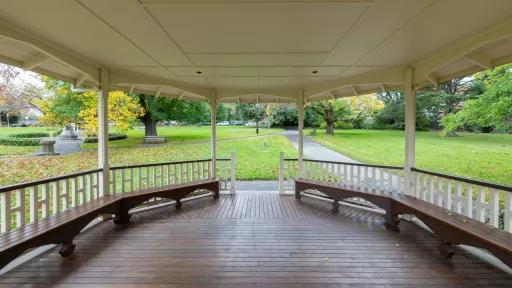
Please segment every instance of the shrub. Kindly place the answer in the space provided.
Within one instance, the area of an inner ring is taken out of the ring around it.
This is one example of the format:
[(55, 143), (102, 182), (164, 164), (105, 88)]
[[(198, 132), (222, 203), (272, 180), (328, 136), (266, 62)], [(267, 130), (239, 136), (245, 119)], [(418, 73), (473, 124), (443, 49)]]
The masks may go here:
[(25, 138), (5, 137), (1, 137), (0, 140), (0, 145), (13, 146), (38, 146), (42, 138)]
[(7, 138), (40, 138), (49, 137), (51, 136), (50, 133), (46, 132), (27, 132), (25, 133), (19, 133), (7, 135)]
[[(128, 136), (126, 134), (112, 133), (113, 134), (109, 134), (109, 141), (114, 141), (127, 139)], [(84, 143), (97, 143), (98, 141), (98, 140), (97, 136), (89, 136), (91, 137), (87, 137), (84, 139)]]

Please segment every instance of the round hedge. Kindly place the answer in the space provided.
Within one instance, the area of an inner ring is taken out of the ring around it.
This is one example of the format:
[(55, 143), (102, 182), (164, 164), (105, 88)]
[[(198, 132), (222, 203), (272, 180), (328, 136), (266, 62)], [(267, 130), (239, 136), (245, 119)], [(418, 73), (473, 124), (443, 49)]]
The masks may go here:
[[(126, 134), (112, 133), (110, 134), (109, 135), (109, 141), (114, 141), (127, 139), (128, 136)], [(89, 136), (91, 137), (87, 137), (84, 139), (84, 143), (96, 143), (98, 142), (98, 138), (95, 136)]]
[(13, 146), (39, 146), (42, 138), (25, 138), (5, 137), (0, 137), (0, 145)]
[(46, 132), (28, 132), (24, 133), (20, 133), (12, 134), (7, 135), (7, 138), (40, 138), (49, 137), (51, 136), (50, 133)]

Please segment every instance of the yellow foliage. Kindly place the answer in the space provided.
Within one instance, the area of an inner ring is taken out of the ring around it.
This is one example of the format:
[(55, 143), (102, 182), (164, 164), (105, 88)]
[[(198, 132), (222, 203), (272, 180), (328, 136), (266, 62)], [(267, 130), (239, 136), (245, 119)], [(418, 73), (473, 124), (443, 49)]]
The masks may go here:
[[(137, 101), (122, 91), (111, 91), (108, 96), (108, 120), (112, 122), (114, 127), (121, 132), (128, 130), (137, 117), (143, 116), (145, 112), (144, 110)], [(78, 95), (85, 108), (78, 114), (83, 120), (84, 123), (82, 127), (87, 135), (96, 134), (98, 125), (98, 99), (96, 91), (90, 90)]]

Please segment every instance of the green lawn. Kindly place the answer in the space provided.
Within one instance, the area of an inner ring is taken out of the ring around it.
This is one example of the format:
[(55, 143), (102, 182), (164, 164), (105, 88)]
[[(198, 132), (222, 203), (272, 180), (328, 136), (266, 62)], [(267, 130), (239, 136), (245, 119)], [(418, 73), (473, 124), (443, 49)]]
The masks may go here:
[[(230, 152), (235, 150), (237, 161), (237, 179), (278, 179), (279, 152), (284, 151), (288, 157), (296, 157), (296, 151), (284, 136), (275, 135), (267, 137), (267, 145), (263, 145), (265, 137), (226, 140), (218, 142), (218, 158), (229, 157)], [(28, 155), (13, 155), (3, 156), (0, 163), (0, 186), (25, 181), (38, 179), (95, 168), (97, 164), (97, 154), (95, 150), (86, 150), (75, 154), (47, 157), (32, 157)], [(110, 150), (109, 158), (112, 165), (124, 165), (142, 163), (152, 163), (183, 160), (204, 159), (210, 157), (210, 147), (209, 142), (204, 143), (188, 143), (180, 142), (154, 147), (114, 148)]]
[[(434, 171), (505, 184), (512, 184), (512, 135), (477, 134), (471, 133), (459, 133), (460, 137), (441, 137), (437, 132), (417, 132), (416, 141), (416, 167)], [(380, 164), (403, 165), (404, 153), (404, 131), (377, 130), (339, 130), (335, 132), (335, 136), (326, 135), (324, 131), (317, 130), (317, 136), (308, 136), (328, 147), (362, 162)]]
[[(0, 137), (4, 137), (13, 134), (19, 133), (40, 132), (44, 132), (53, 133), (56, 129), (48, 127), (0, 127)], [(11, 155), (30, 154), (40, 149), (38, 146), (8, 146), (0, 145), (0, 155)]]
[[(173, 143), (187, 141), (207, 141), (210, 137), (210, 126), (203, 126), (199, 127), (193, 126), (162, 126), (157, 128), (157, 132), (158, 136), (166, 137), (168, 143)], [(224, 139), (257, 136), (255, 128), (243, 126), (217, 126), (217, 139)], [(137, 128), (127, 132), (128, 139), (110, 142), (108, 147), (116, 148), (143, 147), (144, 132), (143, 128)], [(273, 133), (282, 131), (282, 129), (270, 128), (272, 129), (260, 129), (260, 135), (265, 135), (265, 133)], [(87, 149), (96, 149), (97, 144), (90, 143), (82, 144), (82, 148)]]

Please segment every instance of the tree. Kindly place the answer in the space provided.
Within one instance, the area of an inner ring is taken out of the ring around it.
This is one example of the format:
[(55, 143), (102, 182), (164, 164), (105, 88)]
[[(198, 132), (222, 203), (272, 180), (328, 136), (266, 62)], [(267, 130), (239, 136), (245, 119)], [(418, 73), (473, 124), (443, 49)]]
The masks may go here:
[(266, 110), (266, 112), (269, 117), (272, 126), (277, 126), (281, 127), (288, 126), (297, 126), (298, 121), (297, 116), (297, 111), (296, 106), (289, 105), (283, 104), (268, 104)]
[[(136, 119), (145, 113), (145, 111), (134, 98), (121, 91), (110, 91), (108, 97), (108, 120), (113, 122), (115, 128), (120, 132), (125, 132), (130, 129)], [(83, 109), (78, 113), (84, 124), (83, 127), (87, 135), (92, 135), (97, 134), (98, 122), (98, 96), (96, 91), (92, 90), (89, 90), (78, 94), (78, 98), (83, 105)]]
[(253, 105), (249, 105), (245, 107), (248, 108), (244, 110), (244, 115), (245, 119), (248, 119), (256, 122), (256, 134), (259, 134), (259, 122), (266, 118), (266, 110), (263, 104), (253, 104)]
[(318, 114), (322, 116), (326, 126), (326, 134), (330, 135), (334, 135), (334, 126), (335, 122), (340, 121), (346, 121), (351, 113), (350, 109), (348, 106), (347, 102), (338, 99), (336, 100), (327, 100), (316, 102), (309, 103), (310, 108), (315, 110)]
[(507, 64), (496, 68), (478, 73), (474, 75), (473, 85), (476, 86), (472, 91), (483, 91), (477, 98), (464, 101), (462, 110), (452, 113), (441, 120), (441, 124), (443, 127), (443, 133), (448, 133), (464, 127), (470, 127), (485, 131), (503, 131), (508, 132), (512, 131), (512, 64)]
[[(405, 101), (403, 91), (386, 91), (388, 92), (378, 94), (379, 99), (384, 102), (384, 107), (375, 116), (375, 127), (381, 129), (396, 129), (403, 130), (405, 127)], [(416, 104), (416, 130), (428, 130), (431, 121), (427, 115), (427, 111), (425, 108), (425, 101), (431, 101), (427, 94), (418, 94)]]
[(41, 99), (43, 95), (43, 87), (39, 87), (31, 82), (37, 82), (39, 79), (35, 73), (29, 72), (25, 72), (18, 68), (4, 64), (0, 64), (0, 123), (2, 117), (5, 117), (8, 127), (12, 118), (18, 117), (23, 110), (28, 110), (38, 107), (34, 105), (34, 99)]
[[(83, 92), (78, 92), (74, 91), (69, 83), (47, 77), (42, 78), (49, 96), (37, 100), (33, 102), (44, 115), (38, 120), (45, 125), (58, 125), (62, 126), (69, 123), (75, 123), (82, 124), (86, 135), (92, 135), (97, 133), (97, 112), (98, 102), (97, 92), (93, 90), (87, 90)], [(110, 91), (108, 98), (108, 120), (113, 122), (116, 129), (123, 132), (129, 129), (137, 118), (144, 114), (145, 110), (139, 105), (135, 98), (121, 91)]]
[(353, 128), (362, 128), (365, 120), (369, 118), (373, 118), (379, 111), (383, 109), (384, 103), (380, 100), (378, 98), (376, 94), (370, 94), (372, 95), (367, 95), (350, 97), (342, 99), (341, 101), (346, 101), (348, 106), (351, 111), (351, 120)]
[(138, 99), (140, 105), (147, 112), (139, 117), (139, 118), (143, 123), (145, 127), (145, 136), (157, 136), (157, 129), (156, 129), (158, 121), (173, 120), (182, 122), (195, 123), (205, 122), (209, 117), (209, 110), (206, 104), (201, 102), (187, 101), (162, 97), (156, 97), (144, 94), (135, 95)]

